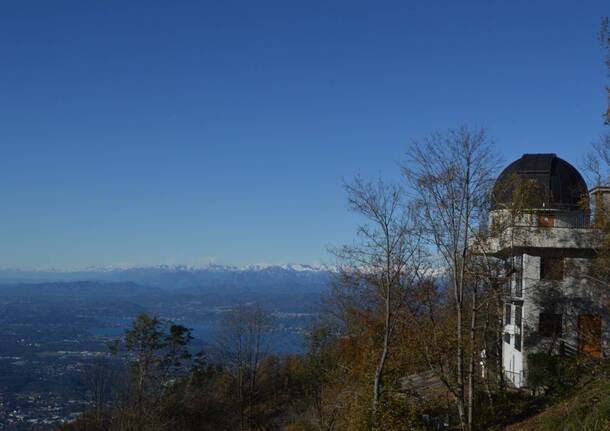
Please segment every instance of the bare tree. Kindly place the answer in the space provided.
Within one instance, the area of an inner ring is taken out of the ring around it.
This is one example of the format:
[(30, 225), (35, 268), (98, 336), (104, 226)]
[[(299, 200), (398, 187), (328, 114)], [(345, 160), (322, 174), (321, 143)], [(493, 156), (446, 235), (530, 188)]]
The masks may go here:
[[(603, 290), (610, 279), (610, 208), (599, 193), (592, 203), (594, 207), (594, 215), (593, 224), (599, 231), (602, 237), (601, 246), (597, 249), (591, 273), (592, 281), (599, 284)], [(584, 169), (590, 183), (593, 187), (610, 186), (610, 132), (606, 131), (601, 137), (599, 141), (592, 144), (584, 159)], [(610, 30), (608, 16), (602, 18), (602, 22), (598, 36), (599, 40), (605, 52), (604, 62), (608, 70), (608, 76), (610, 76)], [(607, 110), (604, 115), (605, 125), (610, 127), (610, 86), (605, 86), (608, 94), (608, 103)]]
[(85, 366), (83, 374), (83, 381), (90, 395), (97, 421), (101, 419), (103, 411), (113, 406), (116, 397), (120, 392), (119, 369), (107, 360), (95, 359)]
[[(585, 155), (584, 166), (590, 180), (594, 186), (610, 185), (610, 133), (606, 132), (601, 138), (599, 142), (593, 144), (591, 150)], [(601, 45), (604, 50), (604, 62), (608, 70), (608, 76), (610, 76), (610, 31), (608, 18), (606, 15), (602, 20), (598, 36)], [(606, 85), (606, 89), (608, 96), (608, 100), (607, 109), (604, 115), (604, 121), (606, 126), (610, 126), (610, 86)]]
[(274, 339), (273, 334), (275, 327), (274, 320), (269, 312), (257, 305), (238, 305), (226, 314), (220, 323), (215, 342), (216, 346), (216, 353), (221, 364), (227, 367), (236, 380), (237, 392), (239, 398), (240, 430), (253, 430), (255, 425), (254, 408), (260, 394), (259, 375), (262, 362), (270, 353)]
[(599, 141), (592, 144), (590, 150), (585, 154), (584, 163), (584, 169), (590, 183), (593, 187), (600, 186), (605, 186), (610, 184), (610, 133), (607, 133), (601, 137)]
[[(339, 283), (343, 288), (336, 291), (334, 296), (339, 304), (354, 306), (354, 298), (367, 298), (360, 304), (367, 303), (374, 308), (373, 314), (380, 316), (381, 336), (381, 343), (374, 372), (372, 392), (372, 409), (374, 418), (378, 408), (380, 397), (384, 391), (384, 373), (388, 359), (392, 352), (394, 342), (393, 338), (399, 318), (399, 313), (414, 281), (417, 267), (419, 250), (413, 227), (410, 223), (409, 212), (405, 210), (402, 191), (399, 187), (386, 184), (380, 179), (376, 182), (370, 182), (357, 177), (352, 184), (346, 185), (349, 205), (352, 210), (363, 217), (365, 221), (357, 228), (357, 240), (351, 245), (346, 245), (333, 251), (340, 264)], [(352, 294), (345, 295), (346, 288), (352, 290)]]
[[(455, 386), (450, 388), (455, 400), (462, 428), (471, 429), (473, 419), (474, 367), (474, 345), (478, 306), (477, 302), (478, 272), (473, 263), (473, 248), (480, 226), (486, 221), (490, 192), (494, 177), (494, 170), (498, 163), (490, 142), (483, 130), (472, 130), (462, 127), (443, 134), (436, 133), (420, 141), (414, 141), (407, 153), (407, 159), (403, 167), (404, 177), (418, 208), (418, 222), (423, 228), (425, 237), (433, 248), (438, 267), (444, 270), (452, 291), (452, 300), (455, 316)], [(468, 391), (465, 382), (465, 362), (466, 340), (470, 340)], [(465, 338), (465, 330), (469, 287), (471, 295), (469, 336)]]

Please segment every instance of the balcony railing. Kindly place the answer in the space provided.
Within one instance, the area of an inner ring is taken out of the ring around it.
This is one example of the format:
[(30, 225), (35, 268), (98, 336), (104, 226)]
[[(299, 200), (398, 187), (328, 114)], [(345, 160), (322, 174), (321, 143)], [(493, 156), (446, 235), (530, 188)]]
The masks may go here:
[[(511, 225), (513, 227), (532, 227), (550, 229), (591, 229), (591, 217), (587, 214), (577, 214), (567, 218), (560, 218), (554, 219), (552, 224), (541, 223), (538, 219), (532, 219), (530, 223), (526, 221), (521, 221)], [(509, 224), (505, 227), (512, 227)]]
[(504, 370), (504, 373), (507, 379), (511, 382), (514, 387), (519, 388), (525, 386), (526, 382), (526, 375), (524, 370), (523, 370), (519, 372), (515, 372), (507, 370)]

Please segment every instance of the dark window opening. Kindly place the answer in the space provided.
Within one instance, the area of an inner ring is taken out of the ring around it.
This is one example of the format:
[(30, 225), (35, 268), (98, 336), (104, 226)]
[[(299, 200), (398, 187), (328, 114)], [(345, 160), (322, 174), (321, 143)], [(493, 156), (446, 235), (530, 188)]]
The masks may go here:
[(512, 267), (510, 258), (504, 262), (505, 264), (505, 278), (504, 289), (504, 293), (507, 297), (511, 295), (512, 271)]
[(506, 304), (505, 307), (505, 324), (507, 325), (511, 324), (512, 317), (511, 314), (511, 306), (510, 304)]
[(516, 307), (515, 305), (515, 325), (519, 328), (521, 328), (522, 322), (522, 306), (517, 305)]
[(507, 276), (506, 281), (504, 287), (504, 292), (506, 296), (510, 296), (511, 294), (511, 278)]
[(510, 344), (510, 334), (508, 333), (504, 333), (504, 337), (503, 335), (504, 342), (507, 342), (505, 343)]
[(542, 313), (539, 316), (539, 327), (538, 329), (539, 335), (546, 337), (560, 337), (562, 334), (562, 314)]
[(557, 257), (541, 257), (540, 274), (540, 280), (552, 280), (557, 281), (563, 279), (564, 265), (563, 258)]
[(515, 346), (516, 350), (521, 351), (521, 334), (517, 333), (516, 335), (515, 333)]
[(523, 255), (519, 255), (514, 258), (515, 276), (515, 295), (518, 297), (522, 297), (523, 265)]

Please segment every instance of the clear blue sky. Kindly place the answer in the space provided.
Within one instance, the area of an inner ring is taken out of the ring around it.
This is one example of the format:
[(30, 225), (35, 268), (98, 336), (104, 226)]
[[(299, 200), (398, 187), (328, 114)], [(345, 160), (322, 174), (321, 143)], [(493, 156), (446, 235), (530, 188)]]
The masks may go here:
[(356, 175), (397, 177), (396, 163), (401, 160), (410, 139), (462, 124), (486, 127), (506, 162), (525, 152), (555, 152), (577, 165), (582, 151), (602, 133), (606, 76), (596, 35), (602, 15), (610, 14), (610, 1), (393, 1), (99, 1), (1, 1), (0, 7), (0, 267), (67, 267), (116, 264), (200, 263), (210, 259), (229, 264), (325, 261), (327, 246), (350, 241), (356, 221), (346, 208), (341, 179)]

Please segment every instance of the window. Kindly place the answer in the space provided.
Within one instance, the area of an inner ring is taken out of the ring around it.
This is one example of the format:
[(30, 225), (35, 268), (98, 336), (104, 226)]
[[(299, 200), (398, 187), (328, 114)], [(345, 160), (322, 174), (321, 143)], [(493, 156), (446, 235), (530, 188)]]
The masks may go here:
[(522, 297), (522, 293), (523, 283), (522, 285), (523, 277), (523, 255), (519, 255), (514, 257), (515, 279), (515, 296)]
[(512, 278), (511, 274), (512, 270), (512, 263), (510, 258), (509, 258), (504, 262), (505, 266), (504, 271), (505, 279), (504, 290), (504, 294), (507, 296), (511, 296), (511, 288)]
[(511, 324), (512, 317), (511, 314), (511, 306), (510, 304), (506, 304), (505, 307), (505, 324), (507, 325)]
[(515, 324), (518, 328), (519, 332), (520, 331), (522, 324), (522, 306), (518, 305), (516, 306), (515, 307)]
[(558, 281), (563, 279), (564, 265), (563, 258), (559, 257), (553, 257), (544, 256), (541, 257), (540, 274), (540, 280), (551, 280)]
[(593, 357), (600, 358), (602, 357), (602, 322), (600, 316), (592, 315), (578, 315), (578, 326), (579, 348), (580, 352)]
[(521, 351), (522, 337), (521, 338), (522, 318), (522, 306), (520, 305), (516, 305), (515, 308), (515, 324), (516, 328), (515, 337), (515, 348), (519, 351)]
[(509, 257), (506, 262), (506, 280), (504, 288), (504, 292), (506, 296), (511, 296), (513, 292), (513, 284), (514, 286), (514, 295), (518, 297), (522, 297), (523, 266), (523, 255), (518, 255)]
[(510, 344), (510, 338), (511, 338), (509, 333), (504, 333), (503, 338), (505, 343)]
[(555, 225), (555, 218), (553, 214), (545, 213), (539, 213), (538, 216), (538, 226), (541, 227), (554, 227)]
[(562, 334), (562, 314), (542, 313), (539, 316), (539, 323), (538, 332), (540, 336), (549, 337), (560, 337)]

